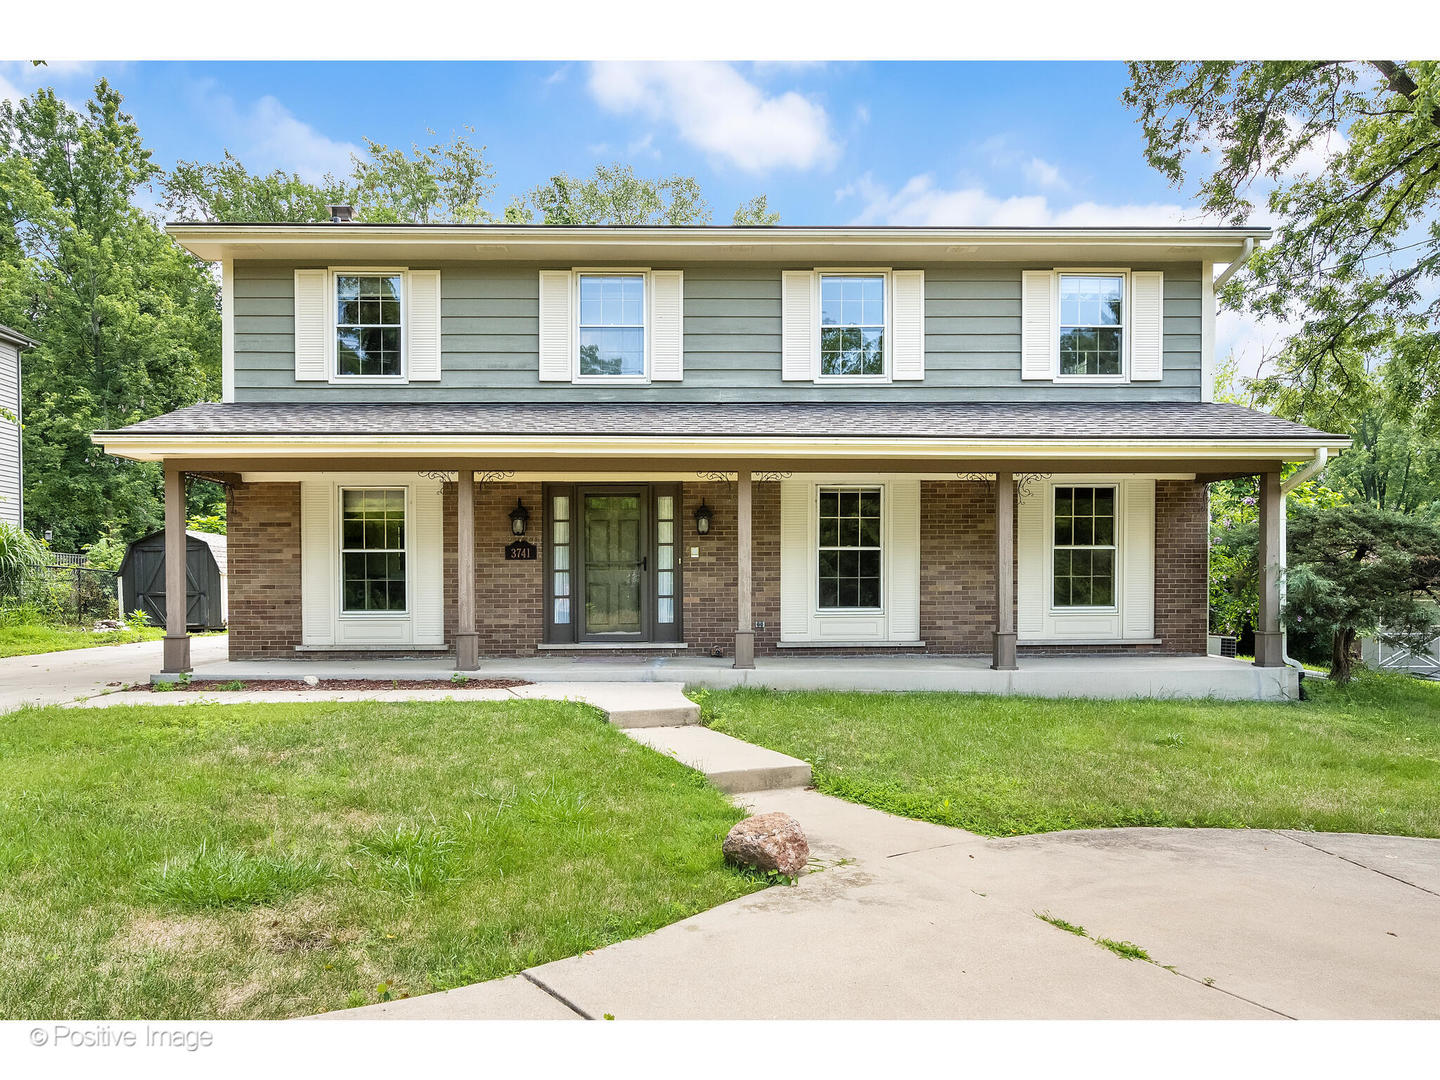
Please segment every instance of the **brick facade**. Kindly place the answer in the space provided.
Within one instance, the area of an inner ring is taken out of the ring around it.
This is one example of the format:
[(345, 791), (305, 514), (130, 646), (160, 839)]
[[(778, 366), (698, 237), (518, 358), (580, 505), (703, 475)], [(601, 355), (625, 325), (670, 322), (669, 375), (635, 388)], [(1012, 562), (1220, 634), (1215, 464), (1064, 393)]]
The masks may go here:
[(244, 659), (294, 655), (294, 647), (301, 643), (301, 534), (300, 485), (296, 483), (243, 483), (230, 486), (227, 492), (227, 556), (228, 562), (229, 658)]
[[(921, 635), (925, 652), (941, 654), (988, 654), (993, 628), (994, 517), (992, 488), (984, 482), (924, 480), (921, 485)], [(240, 484), (231, 489), (229, 507), (231, 657), (292, 656), (300, 640), (300, 505), (298, 484)], [(530, 511), (526, 538), (544, 550), (547, 512), (540, 483), (477, 483), (475, 505), (477, 629), (481, 656), (534, 656), (544, 636), (544, 562), (505, 561), (502, 551), (511, 541), (508, 512), (519, 497)], [(696, 481), (683, 483), (675, 546), (682, 573), (682, 616), (687, 655), (732, 655), (736, 617), (735, 483)], [(1096, 651), (1150, 651), (1203, 654), (1206, 647), (1208, 591), (1208, 515), (1205, 485), (1190, 481), (1156, 482), (1156, 633), (1160, 646), (1116, 647)], [(757, 655), (777, 655), (780, 627), (780, 484), (756, 481), (753, 489), (752, 566)], [(455, 484), (443, 485), (445, 638), (453, 642), (456, 615)], [(694, 512), (703, 499), (714, 512), (712, 531), (703, 538), (694, 531)], [(1077, 651), (1036, 648), (1021, 653)], [(681, 651), (658, 649), (644, 652), (649, 656)]]

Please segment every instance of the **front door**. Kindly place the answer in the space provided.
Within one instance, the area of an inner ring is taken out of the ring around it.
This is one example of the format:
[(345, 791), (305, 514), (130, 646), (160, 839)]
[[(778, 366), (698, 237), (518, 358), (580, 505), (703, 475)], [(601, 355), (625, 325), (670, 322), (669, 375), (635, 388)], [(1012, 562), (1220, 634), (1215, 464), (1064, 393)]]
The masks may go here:
[(581, 545), (583, 554), (582, 575), (583, 602), (581, 632), (583, 641), (642, 640), (648, 623), (647, 601), (650, 593), (647, 526), (649, 514), (648, 490), (642, 487), (611, 487), (591, 489), (581, 488), (578, 493)]

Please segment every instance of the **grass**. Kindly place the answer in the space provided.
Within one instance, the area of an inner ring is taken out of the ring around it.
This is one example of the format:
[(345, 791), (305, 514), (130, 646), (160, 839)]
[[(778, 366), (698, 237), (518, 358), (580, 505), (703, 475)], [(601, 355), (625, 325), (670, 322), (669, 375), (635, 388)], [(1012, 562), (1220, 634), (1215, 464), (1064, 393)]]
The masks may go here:
[(720, 842), (741, 813), (696, 773), (624, 737), (593, 710), (573, 703), (534, 701), (141, 706), (100, 709), (31, 708), (0, 715), (0, 997), (0, 1018), (278, 1018), (455, 987), (633, 937), (766, 885), (725, 866)]
[(1089, 937), (1084, 927), (1052, 915), (1048, 912), (1035, 912), (1036, 917), (1059, 929), (1081, 937)]
[(1098, 946), (1104, 948), (1122, 958), (1129, 960), (1140, 960), (1151, 963), (1155, 963), (1146, 950), (1130, 941), (1119, 941), (1105, 937), (1095, 938), (1082, 926), (1052, 915), (1048, 912), (1034, 912), (1038, 919), (1066, 932), (1092, 941)]
[(18, 624), (14, 625), (0, 625), (0, 658), (155, 640), (162, 638), (165, 632), (159, 627), (130, 628), (98, 632), (74, 628), (58, 627), (42, 624)]
[(740, 690), (694, 692), (707, 722), (719, 731), (811, 761), (817, 789), (901, 815), (996, 835), (1121, 826), (1254, 827), (1440, 837), (1440, 685), (1397, 675), (1362, 675), (1346, 688), (1307, 679), (1310, 700), (1298, 703), (1013, 698), (939, 693), (881, 694)]

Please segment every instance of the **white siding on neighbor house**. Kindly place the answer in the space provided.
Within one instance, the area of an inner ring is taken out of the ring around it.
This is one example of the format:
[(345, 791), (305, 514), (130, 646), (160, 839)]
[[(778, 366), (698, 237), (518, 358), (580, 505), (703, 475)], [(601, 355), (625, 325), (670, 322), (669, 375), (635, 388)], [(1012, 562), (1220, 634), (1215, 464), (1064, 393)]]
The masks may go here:
[[(22, 459), (21, 434), (19, 426), (0, 415), (0, 521), (20, 526), (22, 511)], [(0, 341), (0, 408), (16, 418), (20, 418), (20, 365), (18, 348), (10, 344)]]
[[(442, 500), (439, 480), (417, 477), (415, 473), (326, 474), (301, 479), (301, 549), (302, 641), (304, 646), (344, 648), (432, 646), (444, 645), (443, 622)], [(407, 492), (406, 529), (408, 611), (402, 614), (342, 615), (340, 611), (340, 575), (339, 494), (342, 489), (361, 487), (405, 488)]]
[[(1045, 482), (1030, 484), (1021, 499), (1017, 513), (1017, 627), (1019, 643), (1152, 640), (1154, 632), (1155, 516), (1155, 479), (1092, 475), (1055, 476)], [(1054, 608), (1053, 595), (1054, 487), (1073, 485), (1114, 485), (1117, 491), (1115, 604), (1112, 610)]]
[[(781, 643), (833, 643), (918, 642), (920, 635), (920, 479), (892, 474), (799, 474), (781, 481)], [(818, 606), (818, 489), (832, 486), (861, 486), (882, 488), (882, 607), (877, 611), (821, 611)]]

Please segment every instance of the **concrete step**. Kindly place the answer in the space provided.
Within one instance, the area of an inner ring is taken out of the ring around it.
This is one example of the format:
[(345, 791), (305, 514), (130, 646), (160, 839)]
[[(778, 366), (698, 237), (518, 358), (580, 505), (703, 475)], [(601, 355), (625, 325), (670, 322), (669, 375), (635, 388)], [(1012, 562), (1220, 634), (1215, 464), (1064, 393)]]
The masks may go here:
[(626, 734), (631, 738), (664, 753), (701, 772), (722, 791), (732, 794), (807, 786), (811, 779), (811, 768), (808, 763), (768, 749), (752, 745), (701, 726), (651, 727), (626, 729)]
[(684, 696), (682, 683), (538, 683), (527, 686), (512, 687), (511, 691), (515, 696), (553, 699), (564, 698), (586, 702), (606, 712), (611, 723), (624, 728), (673, 727), (698, 724), (700, 720), (699, 707)]

